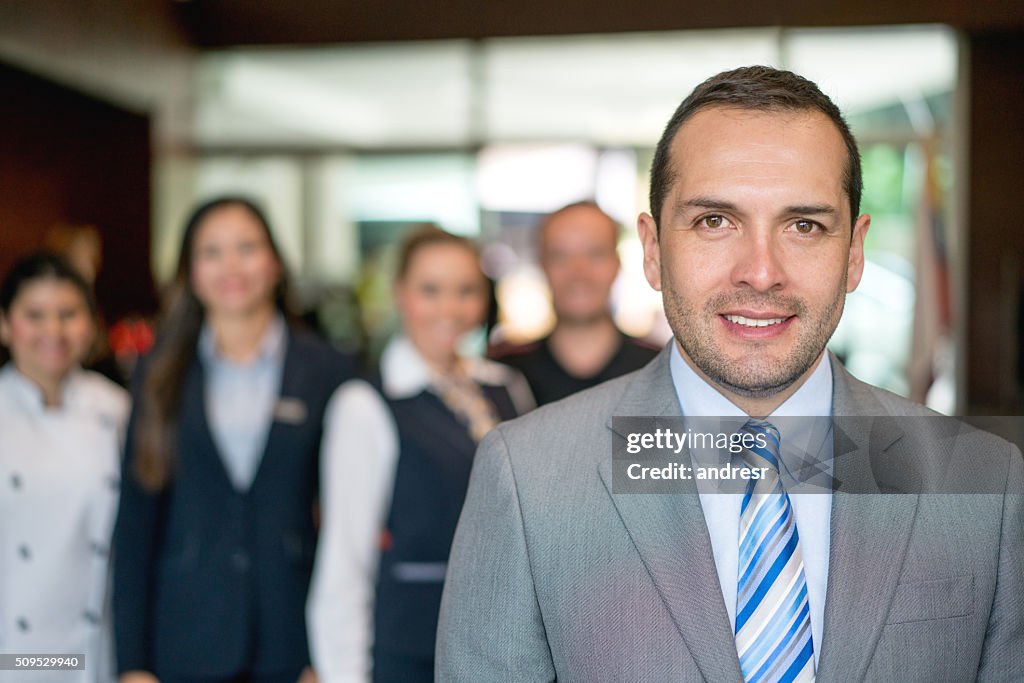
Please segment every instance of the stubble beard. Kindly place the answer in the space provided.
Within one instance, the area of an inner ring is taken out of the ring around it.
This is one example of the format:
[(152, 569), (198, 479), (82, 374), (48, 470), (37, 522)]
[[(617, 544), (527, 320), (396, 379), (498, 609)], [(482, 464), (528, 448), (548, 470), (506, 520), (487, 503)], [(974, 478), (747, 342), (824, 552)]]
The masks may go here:
[[(772, 293), (760, 294), (751, 291), (719, 294), (710, 298), (699, 312), (680, 297), (671, 285), (671, 279), (662, 273), (664, 308), (669, 324), (678, 343), (696, 367), (714, 382), (735, 395), (753, 399), (768, 398), (788, 389), (811, 368), (820, 356), (838, 323), (844, 307), (846, 282), (845, 271), (831, 302), (816, 316), (802, 299)], [(727, 358), (715, 343), (718, 312), (732, 308), (763, 308), (786, 311), (791, 315), (796, 315), (801, 326), (793, 346), (784, 352), (782, 358), (762, 357), (755, 350), (768, 344), (751, 342), (751, 354), (744, 361)]]

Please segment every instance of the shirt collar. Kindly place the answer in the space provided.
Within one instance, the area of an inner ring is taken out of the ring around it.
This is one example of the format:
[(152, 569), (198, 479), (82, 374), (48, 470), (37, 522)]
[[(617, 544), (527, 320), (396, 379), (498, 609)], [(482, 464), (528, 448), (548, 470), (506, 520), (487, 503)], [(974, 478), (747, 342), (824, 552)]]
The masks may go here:
[[(410, 398), (431, 389), (433, 372), (411, 341), (403, 335), (399, 334), (392, 338), (386, 346), (381, 356), (380, 369), (383, 393), (389, 398), (394, 399)], [(496, 364), (474, 357), (462, 357), (461, 361), (466, 374), (477, 383), (495, 383), (500, 381), (493, 371)]]
[[(283, 316), (279, 313), (275, 313), (263, 335), (256, 358), (246, 365), (278, 361), (283, 357), (287, 328)], [(200, 332), (197, 347), (201, 359), (207, 362), (219, 364), (231, 363), (217, 351), (213, 332), (209, 324), (204, 322)]]
[[(832, 470), (830, 442), (826, 440), (831, 433), (831, 420), (810, 418), (831, 418), (832, 406), (833, 376), (827, 353), (812, 373), (796, 392), (766, 418), (779, 430), (783, 446), (781, 455), (784, 463), (792, 472), (803, 465), (811, 458), (824, 464), (824, 471), (830, 475)], [(727, 399), (693, 370), (682, 358), (677, 346), (673, 341), (670, 359), (670, 369), (676, 393), (684, 416), (703, 417), (747, 418), (744, 411)], [(695, 460), (705, 463), (712, 462), (713, 452), (696, 449), (691, 452)], [(804, 473), (799, 480), (820, 484), (821, 480)], [(735, 430), (743, 424), (738, 420), (728, 420)]]
[(398, 335), (388, 342), (381, 356), (381, 376), (383, 391), (391, 399), (409, 398), (417, 395), (429, 387), (431, 374), (429, 367), (419, 354), (413, 344), (406, 337)]
[[(682, 359), (677, 344), (672, 342), (670, 368), (674, 386), (683, 414), (687, 416), (705, 416), (744, 417), (745, 413), (701, 377)], [(832, 416), (832, 388), (833, 380), (830, 362), (826, 354), (808, 379), (782, 404), (767, 418), (805, 416)]]
[[(2, 377), (14, 387), (14, 392), (23, 403), (31, 409), (37, 411), (54, 410), (46, 406), (42, 391), (36, 384), (22, 374), (12, 361), (4, 365), (0, 373), (0, 377)], [(76, 367), (70, 371), (60, 387), (61, 397), (60, 406), (55, 410), (63, 410), (75, 405), (80, 393), (79, 389), (82, 370)]]

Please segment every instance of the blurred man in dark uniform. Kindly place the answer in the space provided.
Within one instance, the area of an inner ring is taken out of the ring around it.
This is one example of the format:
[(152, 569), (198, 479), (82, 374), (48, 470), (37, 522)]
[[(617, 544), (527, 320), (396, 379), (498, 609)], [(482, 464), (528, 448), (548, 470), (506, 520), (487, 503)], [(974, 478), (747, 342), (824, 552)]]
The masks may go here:
[(497, 350), (492, 354), (495, 358), (518, 369), (529, 381), (538, 405), (549, 403), (646, 365), (657, 353), (658, 349), (623, 333), (615, 326), (610, 309), (610, 291), (621, 266), (616, 249), (618, 224), (591, 200), (571, 204), (548, 215), (538, 227), (538, 243), (540, 262), (550, 286), (557, 324), (550, 336), (527, 345)]

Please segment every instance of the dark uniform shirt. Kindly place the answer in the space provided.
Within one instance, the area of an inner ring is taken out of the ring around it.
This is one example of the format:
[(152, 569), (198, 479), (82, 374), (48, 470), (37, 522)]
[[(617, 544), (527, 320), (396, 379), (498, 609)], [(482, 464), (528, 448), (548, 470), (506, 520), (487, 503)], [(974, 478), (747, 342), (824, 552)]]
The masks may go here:
[(641, 368), (656, 356), (660, 349), (620, 332), (621, 340), (620, 346), (603, 368), (593, 375), (581, 377), (570, 374), (558, 362), (550, 349), (550, 336), (526, 345), (495, 350), (492, 354), (493, 358), (518, 370), (526, 377), (538, 405), (542, 405), (559, 400), (577, 392)]

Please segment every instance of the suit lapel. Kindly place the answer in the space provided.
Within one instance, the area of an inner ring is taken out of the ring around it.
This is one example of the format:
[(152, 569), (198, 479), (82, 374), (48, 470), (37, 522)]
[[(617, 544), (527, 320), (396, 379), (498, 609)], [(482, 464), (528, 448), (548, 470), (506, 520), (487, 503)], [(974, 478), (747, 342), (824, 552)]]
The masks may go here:
[(302, 359), (302, 352), (290, 327), (286, 327), (285, 354), (281, 377), (281, 384), (270, 417), (270, 423), (258, 466), (249, 487), (244, 490), (238, 490), (232, 482), (208, 418), (205, 377), (202, 361), (197, 359), (190, 371), (188, 395), (192, 396), (185, 406), (195, 406), (195, 413), (191, 418), (197, 421), (202, 440), (216, 460), (214, 469), (218, 470), (223, 483), (231, 490), (244, 496), (252, 491), (261, 477), (261, 473), (267, 468), (266, 461), (279, 451), (287, 453), (287, 449), (281, 447), (281, 438), (288, 438), (282, 429), (288, 425), (300, 424), (308, 419), (306, 404), (298, 397), (302, 396), (302, 389), (306, 384), (310, 368)]
[[(880, 493), (888, 486), (879, 487), (871, 463), (902, 437), (902, 431), (865, 385), (854, 379), (833, 358), (834, 397), (833, 412), (836, 417), (835, 466), (837, 489), (833, 495), (830, 551), (823, 640), (817, 675), (819, 681), (863, 680), (883, 629), (895, 592), (912, 529), (918, 499), (916, 495)], [(857, 416), (845, 422), (842, 416)]]
[[(201, 448), (198, 453), (209, 453), (213, 462), (207, 462), (211, 469), (215, 471), (223, 486), (232, 491), (236, 491), (227, 471), (222, 454), (213, 435), (213, 431), (208, 416), (205, 374), (201, 361), (196, 360), (190, 370), (185, 395), (190, 398), (184, 402), (183, 422), (187, 425), (192, 420), (196, 426)], [(189, 417), (185, 418), (186, 413)]]
[[(834, 384), (833, 413), (837, 416), (859, 416), (853, 421), (837, 423), (834, 446), (837, 492), (833, 495), (828, 585), (824, 619), (824, 634), (817, 676), (819, 681), (863, 679), (887, 618), (908, 546), (917, 506), (917, 495), (881, 494), (890, 487), (878, 481), (872, 463), (901, 438), (903, 432), (866, 386), (853, 378), (832, 358)], [(598, 470), (608, 493), (692, 657), (706, 680), (742, 680), (728, 617), (717, 578), (709, 534), (695, 486), (684, 494), (613, 494), (611, 457), (602, 457)], [(635, 376), (613, 414), (619, 416), (677, 416), (681, 414), (669, 370), (668, 349)]]
[[(689, 482), (690, 491), (680, 494), (612, 494), (612, 461), (610, 453), (600, 459), (599, 472), (608, 493), (687, 648), (705, 679), (711, 681), (741, 680), (742, 676), (733, 642), (733, 636), (717, 576), (709, 535), (695, 484)], [(636, 374), (613, 413), (617, 416), (677, 416), (681, 414), (669, 368), (669, 346), (656, 359)]]
[(265, 463), (279, 452), (287, 455), (289, 451), (278, 444), (285, 435), (282, 430), (286, 425), (301, 423), (308, 419), (308, 407), (299, 397), (303, 395), (302, 389), (307, 383), (307, 374), (310, 370), (307, 363), (302, 362), (301, 353), (291, 328), (287, 328), (285, 341), (286, 347), (281, 376), (281, 383), (270, 418), (270, 424), (261, 460), (249, 489), (255, 488), (263, 471), (270, 466)]

